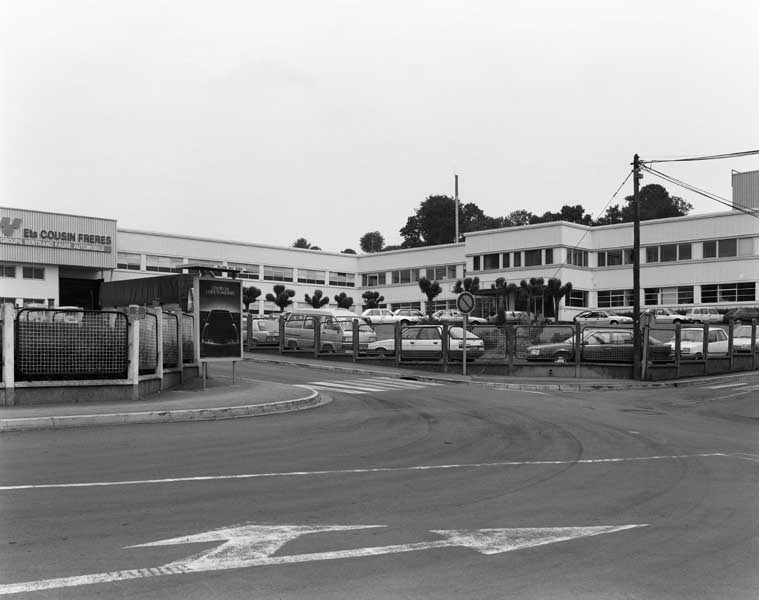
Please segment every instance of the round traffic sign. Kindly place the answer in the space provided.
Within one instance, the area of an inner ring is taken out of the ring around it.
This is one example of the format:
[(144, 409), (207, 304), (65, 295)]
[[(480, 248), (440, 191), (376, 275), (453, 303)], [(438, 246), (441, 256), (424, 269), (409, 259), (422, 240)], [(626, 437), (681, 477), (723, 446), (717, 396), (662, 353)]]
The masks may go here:
[(475, 305), (475, 299), (472, 293), (465, 291), (458, 295), (456, 301), (456, 305), (459, 311), (463, 313), (468, 314), (474, 309)]

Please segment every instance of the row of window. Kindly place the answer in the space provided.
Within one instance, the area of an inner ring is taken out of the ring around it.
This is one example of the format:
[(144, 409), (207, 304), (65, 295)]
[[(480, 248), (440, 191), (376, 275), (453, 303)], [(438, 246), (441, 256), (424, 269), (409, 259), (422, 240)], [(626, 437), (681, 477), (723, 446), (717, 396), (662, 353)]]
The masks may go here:
[(436, 281), (455, 280), (457, 277), (457, 268), (456, 264), (449, 264), (410, 269), (403, 269), (390, 271), (390, 277), (386, 276), (388, 272), (382, 271), (361, 274), (361, 279), (362, 287), (373, 287), (385, 285), (390, 281), (393, 284), (402, 284), (415, 283), (422, 275), (431, 281)]
[[(45, 280), (45, 267), (27, 266), (21, 266), (22, 278), (24, 279)], [(0, 278), (17, 278), (17, 265), (1, 264), (0, 267)]]
[(473, 256), (473, 271), (495, 270), (513, 268), (527, 267), (544, 265), (549, 265), (554, 263), (554, 248), (545, 248), (510, 252), (492, 253)]
[[(732, 302), (756, 302), (756, 284), (752, 282), (736, 282), (734, 283), (710, 284), (701, 285), (701, 303)], [(694, 286), (672, 286), (674, 287), (644, 288), (644, 305), (658, 305), (695, 304)], [(598, 291), (597, 307), (602, 308), (608, 308), (626, 306), (633, 306), (633, 292), (629, 290), (602, 290)]]

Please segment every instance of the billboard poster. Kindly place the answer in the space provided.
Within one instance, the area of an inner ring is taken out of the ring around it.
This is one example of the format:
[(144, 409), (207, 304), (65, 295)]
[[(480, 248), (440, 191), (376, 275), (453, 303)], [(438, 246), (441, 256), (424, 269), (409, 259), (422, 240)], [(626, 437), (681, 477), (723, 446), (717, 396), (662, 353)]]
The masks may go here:
[(242, 312), (242, 289), (240, 280), (218, 278), (220, 279), (198, 279), (198, 293), (196, 297), (198, 314), (200, 349), (200, 361), (215, 360), (240, 360), (242, 356), (241, 318)]

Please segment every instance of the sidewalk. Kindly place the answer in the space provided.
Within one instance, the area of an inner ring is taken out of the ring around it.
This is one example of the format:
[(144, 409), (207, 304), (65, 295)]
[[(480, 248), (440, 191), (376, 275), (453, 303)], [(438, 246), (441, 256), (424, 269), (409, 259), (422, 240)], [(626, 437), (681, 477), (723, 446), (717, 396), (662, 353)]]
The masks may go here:
[(256, 416), (307, 409), (327, 403), (318, 393), (288, 385), (266, 382), (260, 382), (238, 377), (233, 385), (230, 377), (222, 376), (209, 378), (204, 389), (202, 379), (198, 378), (180, 388), (166, 391), (137, 402), (86, 403), (82, 404), (0, 407), (0, 432), (72, 427), (215, 420)]

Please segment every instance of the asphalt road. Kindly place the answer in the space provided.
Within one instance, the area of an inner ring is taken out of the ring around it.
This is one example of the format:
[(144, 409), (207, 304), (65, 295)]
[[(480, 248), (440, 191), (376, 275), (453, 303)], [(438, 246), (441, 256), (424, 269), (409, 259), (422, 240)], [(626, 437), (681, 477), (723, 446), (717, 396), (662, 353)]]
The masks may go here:
[(756, 395), (740, 386), (587, 393), (529, 393), (456, 385), (381, 388), (381, 380), (305, 369), (245, 364), (238, 376), (292, 383), (347, 386), (322, 408), (292, 414), (228, 421), (13, 433), (0, 436), (0, 503), (2, 518), (0, 594), (33, 598), (257, 598), (348, 598), (755, 599), (759, 588), (759, 462)]

